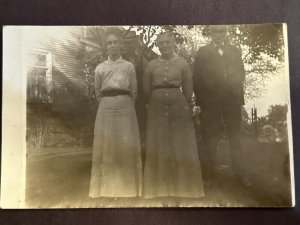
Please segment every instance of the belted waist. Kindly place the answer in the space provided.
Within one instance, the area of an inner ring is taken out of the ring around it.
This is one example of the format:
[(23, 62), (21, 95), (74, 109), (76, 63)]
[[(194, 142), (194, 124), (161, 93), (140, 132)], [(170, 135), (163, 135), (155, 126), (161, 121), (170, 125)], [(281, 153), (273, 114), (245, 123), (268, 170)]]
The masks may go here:
[(162, 86), (156, 86), (153, 88), (154, 90), (157, 89), (166, 89), (177, 88), (181, 88), (179, 86), (171, 85), (166, 85)]
[(107, 91), (104, 91), (100, 92), (103, 94), (101, 95), (105, 97), (110, 96), (110, 97), (112, 96), (125, 95), (129, 95), (130, 93), (129, 91), (121, 90), (111, 90)]

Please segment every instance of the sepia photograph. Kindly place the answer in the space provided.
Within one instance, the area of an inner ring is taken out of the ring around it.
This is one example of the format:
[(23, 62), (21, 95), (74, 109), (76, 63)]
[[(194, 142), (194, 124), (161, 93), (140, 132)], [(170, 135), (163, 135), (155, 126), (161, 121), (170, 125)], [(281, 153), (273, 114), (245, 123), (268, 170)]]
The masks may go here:
[(154, 207), (291, 207), (295, 206), (290, 90), (287, 33), (287, 24), (236, 24), (232, 25), (147, 25), (117, 26), (7, 26), (3, 28), (3, 89), (1, 185), (1, 208), (87, 208)]

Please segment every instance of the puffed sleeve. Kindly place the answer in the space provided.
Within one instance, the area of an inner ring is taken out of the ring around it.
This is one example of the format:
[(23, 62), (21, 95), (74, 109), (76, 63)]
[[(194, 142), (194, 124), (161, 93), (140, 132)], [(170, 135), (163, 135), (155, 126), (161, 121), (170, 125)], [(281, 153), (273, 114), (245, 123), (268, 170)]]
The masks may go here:
[(182, 64), (183, 68), (182, 77), (182, 88), (183, 94), (185, 97), (188, 103), (191, 103), (193, 91), (193, 84), (192, 75), (189, 64), (185, 61), (183, 61)]
[(95, 96), (99, 104), (102, 98), (101, 87), (102, 87), (101, 80), (101, 73), (99, 71), (99, 66), (98, 66), (95, 71), (94, 83), (95, 95)]
[(130, 95), (134, 101), (136, 100), (137, 96), (137, 85), (136, 74), (134, 65), (131, 62), (130, 64), (129, 69), (130, 85)]
[(144, 94), (147, 100), (148, 101), (151, 95), (152, 89), (152, 79), (153, 65), (153, 61), (152, 61), (146, 66), (143, 76), (143, 88)]

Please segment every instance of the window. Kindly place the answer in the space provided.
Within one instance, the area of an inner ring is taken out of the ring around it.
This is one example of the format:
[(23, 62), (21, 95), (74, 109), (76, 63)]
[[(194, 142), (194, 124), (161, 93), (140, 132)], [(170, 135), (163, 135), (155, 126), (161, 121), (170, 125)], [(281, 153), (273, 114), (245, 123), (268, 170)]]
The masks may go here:
[(53, 102), (52, 91), (53, 86), (52, 82), (52, 56), (50, 52), (44, 51), (40, 51), (36, 50), (28, 53), (27, 64), (27, 102), (51, 103)]

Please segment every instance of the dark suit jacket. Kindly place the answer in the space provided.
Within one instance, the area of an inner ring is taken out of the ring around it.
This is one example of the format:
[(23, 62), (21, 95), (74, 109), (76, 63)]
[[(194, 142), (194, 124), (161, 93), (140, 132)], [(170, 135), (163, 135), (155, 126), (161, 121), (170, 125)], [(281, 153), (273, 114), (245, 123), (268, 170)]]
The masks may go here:
[(222, 57), (218, 52), (215, 46), (212, 43), (208, 45), (200, 48), (197, 53), (195, 60), (194, 67), (193, 84), (194, 82), (194, 91), (196, 98), (196, 104), (202, 107), (208, 104), (218, 104), (222, 99), (222, 95), (226, 92), (230, 92), (233, 97), (233, 101), (237, 101), (240, 105), (244, 105), (244, 98), (243, 83), (245, 76), (244, 64), (243, 64), (240, 50), (236, 47), (229, 45), (225, 45), (223, 51)]

